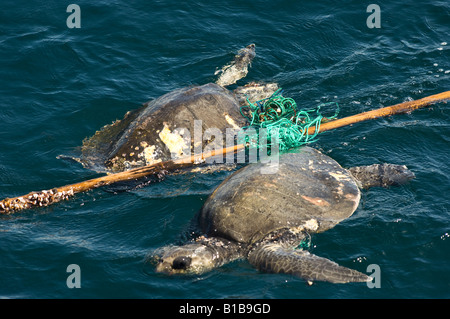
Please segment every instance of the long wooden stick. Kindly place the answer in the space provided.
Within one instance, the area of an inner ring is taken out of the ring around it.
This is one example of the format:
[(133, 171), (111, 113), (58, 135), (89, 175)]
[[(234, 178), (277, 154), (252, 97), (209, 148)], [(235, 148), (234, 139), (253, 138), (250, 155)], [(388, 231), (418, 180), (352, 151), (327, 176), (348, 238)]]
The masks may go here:
[(10, 214), (22, 210), (38, 207), (46, 206), (64, 200), (66, 200), (78, 193), (113, 184), (119, 182), (132, 181), (146, 176), (162, 174), (166, 172), (195, 165), (195, 163), (202, 163), (207, 159), (216, 156), (233, 153), (245, 148), (244, 144), (240, 144), (235, 146), (212, 151), (196, 155), (186, 157), (173, 161), (160, 162), (150, 165), (130, 170), (104, 176), (73, 184), (63, 186), (48, 190), (44, 190), (37, 192), (31, 192), (26, 195), (13, 198), (6, 198), (0, 202), (0, 214)]
[[(425, 107), (438, 102), (448, 100), (450, 99), (450, 90), (439, 94), (429, 96), (421, 99), (400, 103), (395, 105), (373, 110), (346, 117), (341, 119), (334, 120), (320, 125), (320, 132), (322, 132), (356, 123), (364, 121), (393, 115), (398, 114), (410, 112), (419, 108)], [(315, 131), (315, 127), (311, 126), (307, 134), (313, 134)]]
[[(216, 156), (234, 153), (245, 148), (245, 145), (241, 144), (235, 146), (196, 155), (190, 156), (174, 161), (159, 162), (155, 164), (142, 167), (81, 182), (60, 187), (49, 190), (45, 190), (37, 192), (32, 192), (26, 195), (13, 198), (6, 198), (0, 202), (0, 214), (8, 214), (29, 208), (46, 206), (69, 198), (78, 193), (104, 186), (119, 182), (135, 180), (145, 176), (161, 174), (165, 171), (170, 171), (194, 165), (198, 162), (202, 162), (207, 159)], [(442, 93), (430, 96), (417, 100), (405, 102), (394, 105), (366, 112), (321, 124), (319, 131), (320, 133), (329, 130), (372, 119), (403, 113), (410, 112), (416, 109), (428, 106), (434, 103), (450, 99), (450, 90)], [(315, 127), (309, 127), (308, 134), (315, 134)]]

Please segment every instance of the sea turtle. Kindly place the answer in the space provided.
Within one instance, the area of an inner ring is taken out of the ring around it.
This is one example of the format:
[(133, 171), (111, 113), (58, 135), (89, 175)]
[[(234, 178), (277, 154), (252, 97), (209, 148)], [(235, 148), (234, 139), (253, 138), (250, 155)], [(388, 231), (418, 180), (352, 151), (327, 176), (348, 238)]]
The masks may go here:
[(272, 163), (256, 163), (250, 164), (236, 171), (220, 184), (207, 200), (194, 220), (200, 231), (198, 237), (182, 246), (169, 246), (157, 249), (151, 256), (156, 265), (156, 271), (170, 274), (189, 273), (200, 273), (239, 258), (245, 258), (254, 266), (261, 271), (292, 274), (310, 281), (326, 281), (336, 283), (359, 282), (371, 281), (371, 277), (352, 269), (341, 266), (330, 260), (315, 255), (298, 247), (312, 234), (326, 231), (353, 214), (360, 202), (360, 187), (385, 186), (405, 183), (415, 175), (404, 166), (391, 164), (377, 164), (346, 169), (342, 168), (336, 161), (313, 148), (305, 146), (295, 153), (285, 153), (280, 156), (278, 170), (273, 174), (262, 174), (260, 169)]
[(175, 90), (145, 104), (139, 109), (127, 112), (124, 118), (104, 127), (93, 136), (84, 140), (79, 161), (86, 167), (98, 171), (117, 172), (172, 159), (177, 159), (194, 153), (198, 154), (205, 150), (207, 145), (212, 149), (225, 147), (227, 128), (231, 128), (230, 133), (242, 127), (245, 119), (240, 113), (240, 106), (244, 105), (248, 97), (252, 102), (269, 97), (278, 89), (278, 85), (274, 83), (257, 83), (253, 82), (230, 91), (226, 87), (231, 85), (247, 75), (249, 65), (255, 56), (255, 45), (251, 44), (239, 51), (232, 62), (215, 73), (220, 75), (216, 83), (209, 83), (204, 85), (187, 87)]

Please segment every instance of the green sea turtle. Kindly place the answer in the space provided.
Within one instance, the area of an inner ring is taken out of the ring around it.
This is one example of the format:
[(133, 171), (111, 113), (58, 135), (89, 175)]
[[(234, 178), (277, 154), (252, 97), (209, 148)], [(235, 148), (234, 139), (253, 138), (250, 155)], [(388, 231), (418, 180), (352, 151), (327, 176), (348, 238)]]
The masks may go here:
[[(200, 153), (209, 145), (210, 149), (225, 147), (226, 135), (227, 128), (238, 130), (244, 124), (244, 119), (240, 113), (240, 107), (246, 103), (247, 96), (252, 102), (271, 96), (279, 87), (274, 83), (257, 83), (253, 82), (230, 91), (226, 87), (231, 85), (247, 75), (249, 65), (255, 56), (255, 45), (251, 44), (239, 51), (232, 62), (215, 73), (220, 75), (216, 83), (209, 83), (204, 85), (187, 87), (175, 90), (144, 104), (141, 108), (127, 113), (124, 118), (104, 127), (93, 136), (83, 142), (80, 161), (84, 166), (97, 171), (117, 172), (162, 161), (177, 159), (195, 153)], [(222, 139), (218, 138), (217, 129), (222, 135)]]
[(303, 147), (296, 153), (286, 153), (280, 156), (279, 166), (276, 174), (262, 174), (261, 168), (270, 164), (255, 163), (247, 165), (231, 175), (219, 185), (207, 200), (195, 219), (202, 235), (181, 246), (168, 246), (156, 250), (152, 256), (156, 266), (156, 271), (170, 274), (189, 273), (200, 273), (239, 258), (245, 258), (259, 270), (268, 272), (292, 274), (310, 281), (326, 281), (336, 283), (359, 282), (371, 281), (371, 277), (352, 269), (341, 266), (330, 260), (315, 255), (297, 247), (312, 234), (326, 231), (353, 214), (360, 202), (360, 187), (385, 186), (405, 183), (415, 176), (404, 166), (389, 164), (377, 164), (346, 169), (342, 168), (336, 161), (317, 150), (309, 147)]

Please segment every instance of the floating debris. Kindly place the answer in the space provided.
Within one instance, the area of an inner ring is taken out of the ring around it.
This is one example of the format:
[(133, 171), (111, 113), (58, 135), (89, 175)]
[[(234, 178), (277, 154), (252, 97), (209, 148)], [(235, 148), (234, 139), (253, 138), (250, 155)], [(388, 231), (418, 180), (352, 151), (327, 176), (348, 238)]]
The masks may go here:
[(73, 189), (58, 191), (58, 189), (54, 189), (50, 190), (45, 190), (38, 192), (32, 192), (26, 195), (20, 197), (12, 198), (14, 199), (7, 198), (0, 202), (0, 214), (9, 214), (19, 210), (28, 209), (36, 207), (42, 207), (50, 205), (50, 204), (64, 200), (67, 200), (74, 195)]

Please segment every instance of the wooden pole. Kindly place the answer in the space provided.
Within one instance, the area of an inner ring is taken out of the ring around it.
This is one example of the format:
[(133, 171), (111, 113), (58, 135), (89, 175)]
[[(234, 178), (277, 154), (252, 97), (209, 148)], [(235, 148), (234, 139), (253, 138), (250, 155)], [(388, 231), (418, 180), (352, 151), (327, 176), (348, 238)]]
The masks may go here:
[[(428, 106), (432, 104), (440, 101), (444, 101), (450, 99), (450, 90), (445, 92), (430, 96), (417, 100), (410, 101), (401, 103), (395, 105), (373, 110), (346, 117), (341, 119), (334, 120), (326, 123), (321, 124), (319, 131), (320, 133), (326, 131), (353, 124), (364, 121), (393, 115), (398, 114), (410, 112), (416, 109)], [(315, 133), (315, 127), (309, 127), (308, 134), (310, 135)]]
[(168, 171), (172, 171), (182, 168), (189, 167), (202, 162), (211, 157), (233, 153), (245, 148), (244, 144), (240, 144), (235, 146), (212, 151), (196, 155), (186, 157), (173, 161), (169, 161), (161, 162), (146, 166), (100, 177), (52, 189), (35, 192), (31, 192), (26, 195), (13, 198), (6, 198), (0, 202), (0, 214), (10, 214), (22, 210), (38, 207), (46, 206), (64, 200), (66, 200), (78, 193), (113, 184), (119, 182), (132, 181), (146, 176), (162, 174), (163, 175)]
[[(178, 160), (162, 162), (138, 168), (85, 181), (56, 188), (37, 192), (32, 192), (26, 195), (13, 198), (6, 198), (0, 202), (0, 214), (8, 214), (29, 208), (46, 206), (69, 198), (78, 193), (104, 186), (119, 182), (135, 180), (145, 176), (163, 174), (167, 171), (172, 171), (181, 168), (192, 166), (207, 159), (221, 154), (224, 155), (244, 149), (246, 145), (240, 144), (235, 146), (196, 155), (186, 157)], [(416, 109), (428, 106), (434, 103), (450, 99), (450, 91), (430, 96), (417, 100), (405, 102), (394, 105), (366, 112), (321, 124), (319, 133), (337, 128), (372, 119), (403, 113), (410, 112)], [(309, 127), (308, 134), (315, 134), (315, 127)]]

